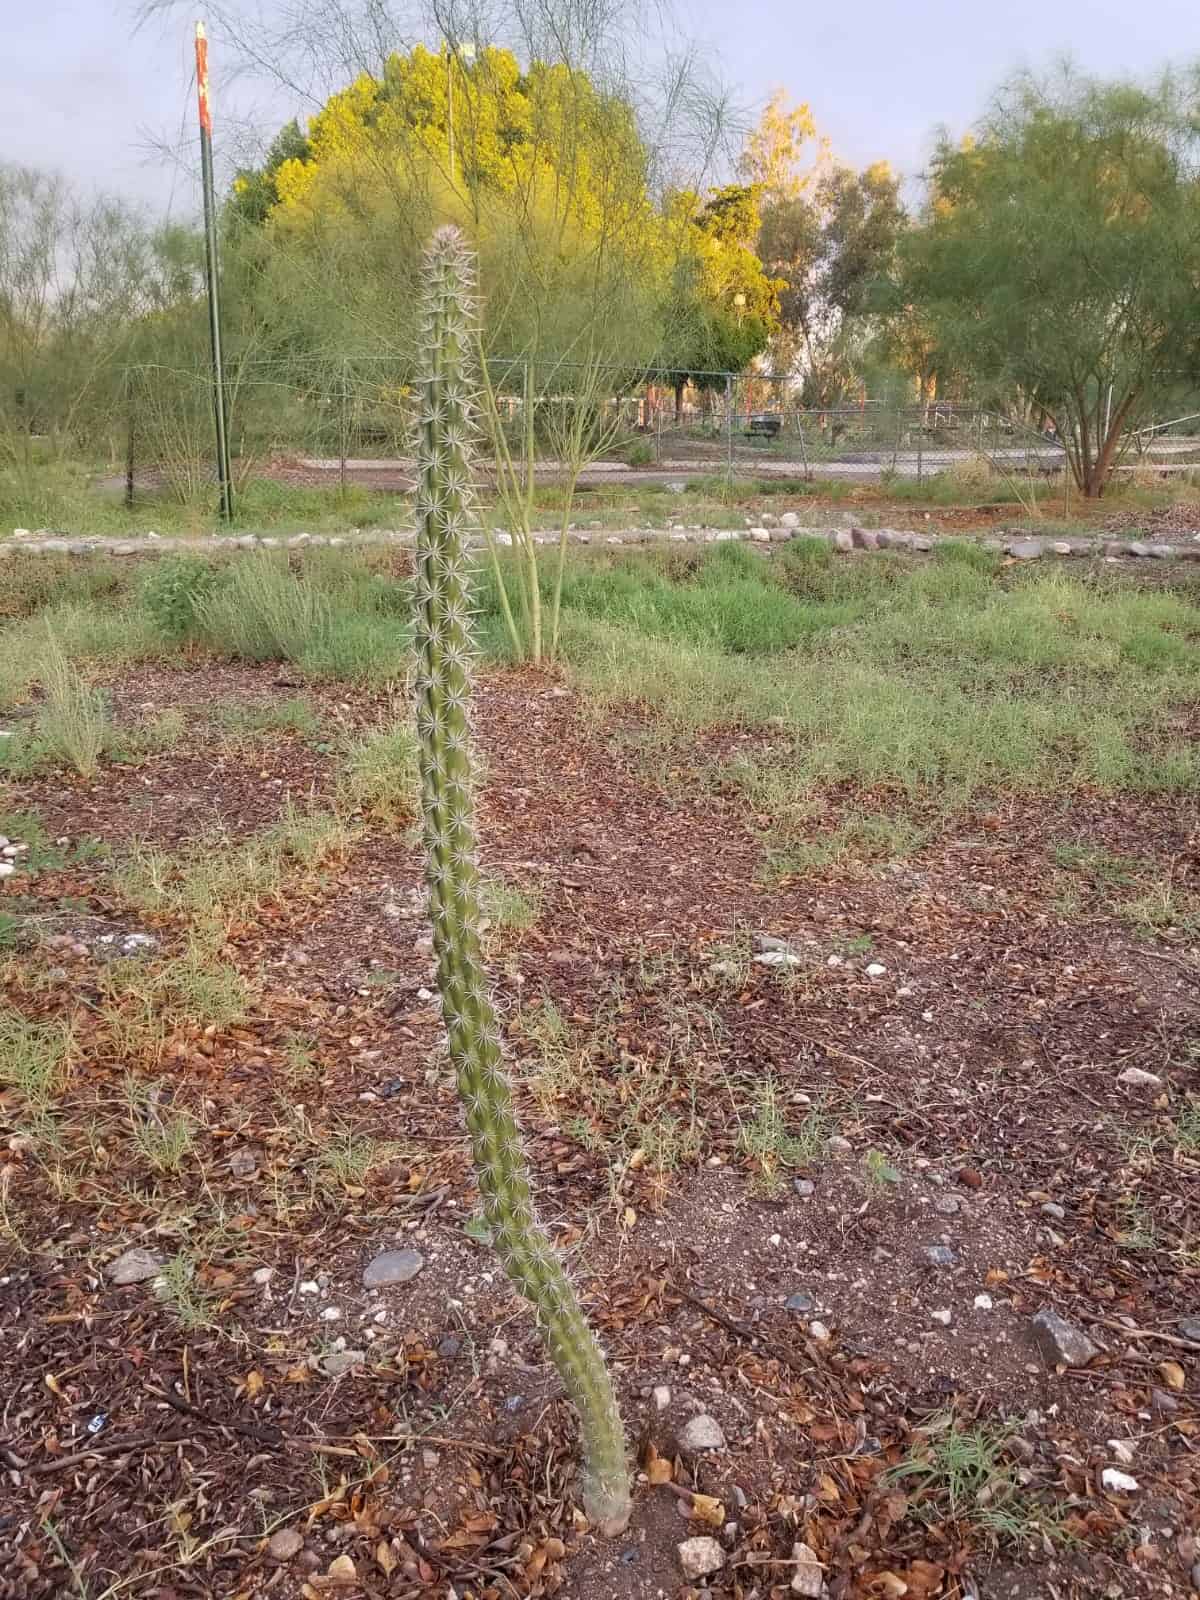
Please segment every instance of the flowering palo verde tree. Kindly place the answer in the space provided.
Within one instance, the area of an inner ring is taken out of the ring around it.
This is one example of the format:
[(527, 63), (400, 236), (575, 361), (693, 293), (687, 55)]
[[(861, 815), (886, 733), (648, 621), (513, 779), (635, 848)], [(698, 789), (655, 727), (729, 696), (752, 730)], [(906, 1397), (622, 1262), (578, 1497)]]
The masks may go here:
[(432, 922), (443, 1013), (487, 1222), (507, 1275), (533, 1308), (542, 1337), (580, 1416), (584, 1449), (584, 1509), (593, 1524), (608, 1535), (622, 1531), (630, 1515), (629, 1477), (622, 1426), (606, 1364), (551, 1241), (535, 1217), (530, 1182), (502, 1057), (499, 1026), (482, 965), (469, 720), (471, 649), (467, 532), (470, 524), (472, 415), (471, 354), (475, 344), (472, 258), (458, 230), (446, 226), (436, 233), (426, 253), (423, 340), (426, 369), (421, 383), (418, 456), (416, 622), (418, 665), (417, 707), (424, 840)]

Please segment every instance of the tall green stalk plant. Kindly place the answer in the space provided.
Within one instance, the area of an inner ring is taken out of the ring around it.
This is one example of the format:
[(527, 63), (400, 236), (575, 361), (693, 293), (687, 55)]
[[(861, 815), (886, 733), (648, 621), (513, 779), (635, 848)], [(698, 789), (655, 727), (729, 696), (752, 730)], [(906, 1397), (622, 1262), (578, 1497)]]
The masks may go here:
[(630, 1515), (630, 1489), (623, 1431), (607, 1367), (554, 1247), (534, 1215), (529, 1178), (501, 1052), (500, 1031), (482, 964), (469, 724), (471, 645), (467, 532), (471, 522), (472, 351), (474, 332), (472, 259), (457, 229), (442, 228), (427, 250), (424, 337), (428, 369), (422, 385), (418, 449), (416, 626), (419, 664), (417, 711), (425, 850), (438, 978), (451, 1056), (465, 1113), (483, 1205), (504, 1270), (535, 1311), (539, 1330), (581, 1419), (584, 1448), (584, 1509), (595, 1526), (612, 1535), (624, 1528)]

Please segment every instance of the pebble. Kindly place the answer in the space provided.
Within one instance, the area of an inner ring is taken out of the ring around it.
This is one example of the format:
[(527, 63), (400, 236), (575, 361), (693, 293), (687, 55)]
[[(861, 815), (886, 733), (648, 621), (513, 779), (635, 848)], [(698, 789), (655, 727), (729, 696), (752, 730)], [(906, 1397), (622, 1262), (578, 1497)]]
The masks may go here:
[(1127, 1440), (1111, 1439), (1107, 1441), (1109, 1448), (1118, 1461), (1123, 1465), (1132, 1465), (1134, 1458), (1134, 1451), (1131, 1443)]
[(792, 1547), (792, 1556), (797, 1565), (797, 1569), (791, 1581), (791, 1591), (795, 1594), (808, 1597), (812, 1600), (818, 1600), (824, 1591), (824, 1579), (822, 1567), (814, 1551), (805, 1542), (797, 1541)]
[(789, 1296), (785, 1303), (785, 1309), (801, 1314), (807, 1314), (815, 1309), (815, 1301), (810, 1294), (800, 1291)]
[(679, 1447), (684, 1454), (694, 1454), (709, 1451), (718, 1451), (726, 1449), (726, 1439), (718, 1421), (707, 1413), (700, 1413), (689, 1420), (679, 1432)]
[(930, 1315), (932, 1320), (944, 1326), (950, 1326), (952, 1319), (952, 1312), (948, 1309), (939, 1309), (931, 1311)]
[(804, 965), (801, 957), (790, 951), (778, 950), (768, 950), (751, 958), (757, 964), (776, 969), (792, 969)]
[(984, 1292), (974, 1297), (973, 1305), (976, 1310), (989, 1311), (994, 1308), (994, 1303), (992, 1297)]
[(811, 1180), (802, 1178), (796, 1178), (793, 1183), (794, 1192), (802, 1199), (807, 1199), (812, 1197), (815, 1191), (815, 1185)]
[(836, 1135), (828, 1140), (827, 1147), (830, 1155), (843, 1156), (851, 1154), (853, 1147), (849, 1140), (842, 1136)]
[(1178, 1326), (1181, 1336), (1191, 1341), (1200, 1343), (1200, 1317), (1190, 1317), (1179, 1320)]
[(280, 1563), (288, 1562), (295, 1557), (303, 1547), (303, 1538), (297, 1530), (289, 1528), (283, 1528), (276, 1531), (268, 1541), (267, 1554), (273, 1560)]
[(955, 1215), (961, 1210), (961, 1203), (954, 1195), (944, 1195), (937, 1198), (934, 1202), (934, 1208), (940, 1215)]
[(413, 1279), (423, 1268), (426, 1262), (420, 1252), (412, 1249), (403, 1249), (383, 1252), (375, 1257), (363, 1271), (362, 1281), (365, 1288), (380, 1287), (406, 1283)]
[(303, 1295), (316, 1295), (320, 1292), (318, 1282), (311, 1280), (306, 1280), (299, 1283), (299, 1293)]
[(1112, 1467), (1103, 1469), (1101, 1476), (1101, 1482), (1103, 1487), (1119, 1493), (1131, 1493), (1136, 1491), (1139, 1487), (1138, 1481), (1134, 1477)]
[(1031, 1324), (1036, 1342), (1045, 1360), (1050, 1364), (1071, 1367), (1084, 1367), (1100, 1351), (1083, 1330), (1065, 1320), (1054, 1311), (1048, 1308), (1036, 1313)]
[(1059, 1204), (1052, 1202), (1045, 1202), (1040, 1208), (1042, 1214), (1058, 1221), (1064, 1220), (1066, 1215), (1065, 1209)]
[(686, 1578), (694, 1581), (715, 1573), (725, 1565), (726, 1557), (723, 1549), (716, 1539), (702, 1536), (688, 1539), (678, 1544), (678, 1554), (682, 1570)]
[(441, 1339), (437, 1346), (437, 1355), (444, 1360), (452, 1360), (459, 1354), (462, 1342), (460, 1338), (449, 1333)]
[(884, 976), (887, 972), (886, 966), (878, 962), (874, 962), (867, 965), (865, 970), (868, 977), (874, 979)]
[(144, 1282), (157, 1276), (165, 1264), (163, 1257), (142, 1246), (133, 1246), (107, 1265), (105, 1270), (110, 1282), (121, 1287)]
[(257, 1269), (253, 1272), (252, 1277), (253, 1282), (260, 1286), (268, 1285), (272, 1280), (275, 1275), (275, 1268), (271, 1266), (265, 1266)]
[(671, 1402), (671, 1389), (663, 1384), (653, 1388), (652, 1397), (656, 1410), (661, 1413), (667, 1409)]
[(826, 1342), (830, 1340), (831, 1336), (830, 1331), (826, 1325), (819, 1321), (813, 1321), (810, 1325), (810, 1334), (813, 1339), (819, 1342)]

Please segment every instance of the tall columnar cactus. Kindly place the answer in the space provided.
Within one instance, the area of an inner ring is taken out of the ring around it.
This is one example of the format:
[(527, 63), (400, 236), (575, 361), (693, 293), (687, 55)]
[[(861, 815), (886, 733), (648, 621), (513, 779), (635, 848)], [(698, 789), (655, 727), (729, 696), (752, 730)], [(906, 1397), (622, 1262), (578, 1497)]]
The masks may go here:
[(456, 229), (438, 230), (426, 253), (425, 339), (428, 371), (422, 385), (418, 452), (416, 629), (419, 666), (417, 713), (427, 876), (443, 1013), (486, 1217), (507, 1275), (531, 1304), (552, 1359), (580, 1416), (585, 1447), (584, 1506), (591, 1522), (609, 1534), (621, 1531), (630, 1514), (629, 1477), (621, 1422), (605, 1362), (553, 1245), (535, 1217), (528, 1174), (501, 1052), (500, 1030), (483, 969), (479, 932), (479, 882), (472, 800), (469, 719), (471, 647), (466, 533), (470, 524), (471, 377), (474, 324), (471, 257)]

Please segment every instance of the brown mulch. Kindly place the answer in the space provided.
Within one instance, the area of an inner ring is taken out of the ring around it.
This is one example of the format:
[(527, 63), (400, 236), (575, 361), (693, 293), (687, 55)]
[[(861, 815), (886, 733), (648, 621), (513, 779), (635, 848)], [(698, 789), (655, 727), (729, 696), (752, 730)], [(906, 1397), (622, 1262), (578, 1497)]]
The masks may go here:
[[(630, 1533), (606, 1545), (587, 1534), (576, 1506), (574, 1422), (521, 1309), (469, 1225), (475, 1204), (433, 995), (416, 848), (403, 834), (371, 829), (338, 860), (226, 930), (224, 954), (256, 990), (248, 1017), (225, 1028), (175, 1027), (153, 1068), (123, 1055), (96, 959), (64, 948), (20, 954), (5, 971), (10, 1001), (31, 1018), (70, 1018), (75, 1048), (54, 1160), (39, 1166), (20, 1096), (0, 1091), (0, 1470), (0, 1598), (381, 1595), (643, 1597), (686, 1594), (675, 1546), (696, 1533), (717, 1536), (726, 1555), (709, 1593), (783, 1600), (798, 1539), (818, 1553), (832, 1598), (1187, 1596), (1197, 1517), (1200, 1366), (1177, 1321), (1200, 1313), (1199, 1160), (1170, 1131), (1200, 1087), (1200, 950), (1187, 930), (1133, 931), (1102, 878), (1054, 865), (1054, 846), (1087, 841), (1193, 892), (1200, 881), (1200, 815), (1186, 800), (1088, 795), (982, 803), (906, 861), (762, 883), (762, 822), (717, 786), (682, 779), (664, 795), (552, 677), (498, 672), (481, 685), (477, 723), (488, 778), (482, 820), (484, 865), (541, 902), (532, 928), (492, 937), (492, 958), (542, 1205), (607, 1348), (642, 1471)], [(356, 695), (320, 697), (324, 738), (269, 735), (233, 754), (203, 743), (211, 699), (263, 702), (292, 693), (277, 671), (131, 668), (117, 696), (123, 717), (184, 706), (195, 739), (88, 786), (56, 776), (10, 786), (5, 809), (33, 811), (68, 842), (66, 864), (8, 879), (3, 891), (66, 927), (122, 913), (107, 876), (132, 836), (169, 846), (252, 832), (293, 801), (332, 793), (334, 734), (386, 715), (386, 704)], [(1013, 1538), (908, 1478), (885, 1475), (950, 1423), (1010, 1428), (1000, 1513), (1020, 1514)], [(779, 1172), (745, 1149), (746, 1127), (768, 1081), (792, 1129), (812, 1119), (845, 1144)], [(1085, 1370), (1048, 1371), (1029, 1337), (1031, 1315), (1049, 1305), (1088, 1330), (1101, 1352)], [(193, 1275), (172, 1296), (108, 1283), (103, 1266), (134, 1242), (185, 1262)], [(193, 1147), (177, 1171), (155, 1170), (131, 1129), (189, 1116)], [(426, 1263), (410, 1284), (371, 1293), (360, 1273), (375, 1252), (415, 1246)], [(719, 1420), (728, 1449), (687, 1460), (678, 1433), (698, 1409)], [(749, 958), (758, 934), (786, 939), (803, 963), (785, 977)], [(159, 1084), (150, 1111), (131, 1111), (128, 1071)], [(1118, 1439), (1138, 1490), (1105, 1487)], [(324, 1370), (340, 1339), (364, 1359), (339, 1377)], [(671, 1129), (680, 1164), (656, 1163), (645, 1143)], [(113, 845), (112, 860), (69, 853), (88, 834)], [(1117, 1083), (1129, 1065), (1155, 1073), (1158, 1089)], [(566, 1037), (556, 1078), (549, 1071), (553, 1017)], [(288, 1529), (299, 1541), (277, 1560), (267, 1539)], [(162, 917), (153, 927), (168, 949), (183, 930)], [(370, 1139), (376, 1162), (355, 1166), (356, 1142)]]

